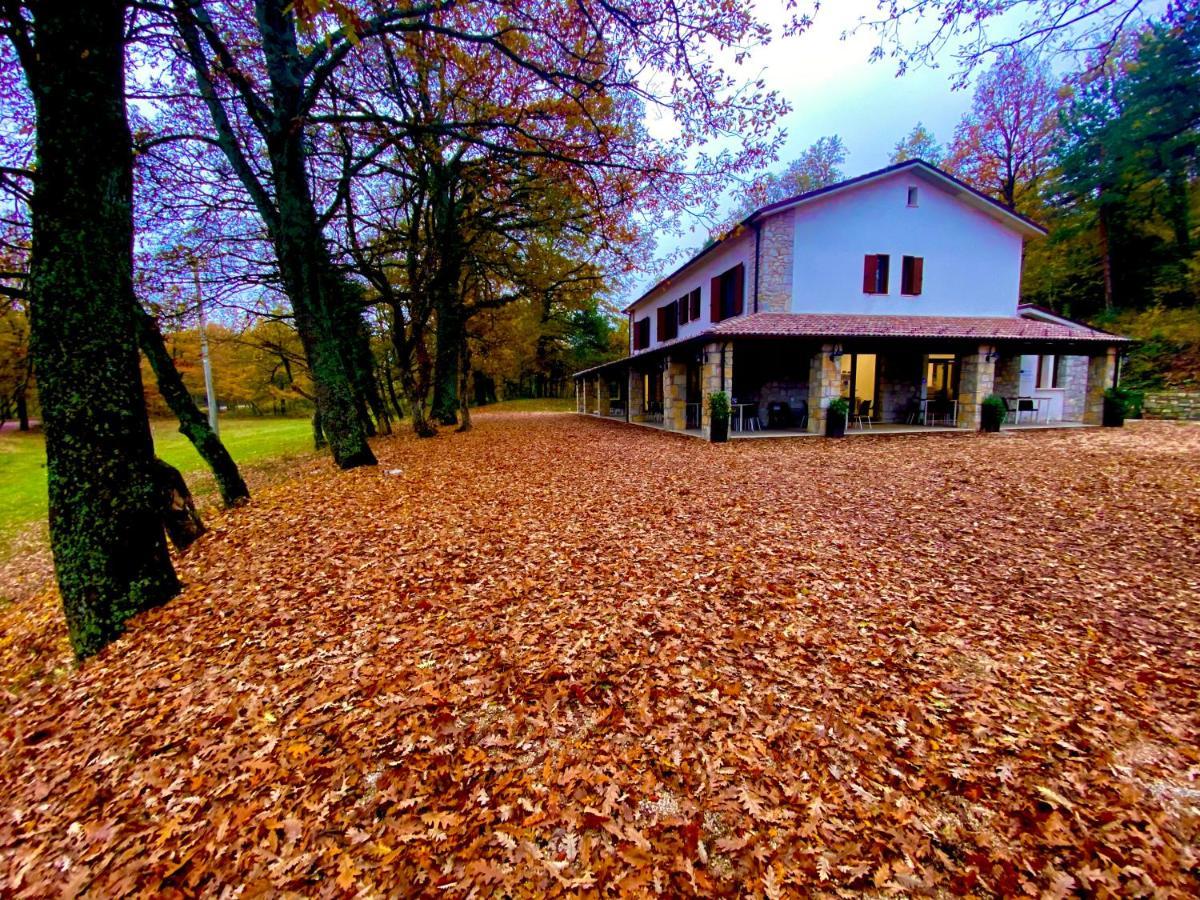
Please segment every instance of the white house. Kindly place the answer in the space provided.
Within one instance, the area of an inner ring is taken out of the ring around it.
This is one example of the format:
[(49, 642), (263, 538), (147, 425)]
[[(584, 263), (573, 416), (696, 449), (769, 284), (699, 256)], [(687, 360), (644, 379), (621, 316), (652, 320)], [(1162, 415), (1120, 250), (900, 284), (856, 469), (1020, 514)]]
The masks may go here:
[(1100, 423), (1104, 388), (1115, 384), (1121, 338), (1019, 303), (1023, 241), (1046, 234), (1041, 227), (925, 162), (913, 160), (760, 208), (629, 306), (630, 356), (575, 375), (578, 410), (705, 435), (708, 430), (707, 393), (725, 389), (735, 401), (734, 426), (750, 433), (769, 430), (821, 432), (830, 400), (840, 395), (850, 399), (857, 427), (894, 426), (979, 428), (982, 399), (993, 392), (1007, 398), (1015, 424)]

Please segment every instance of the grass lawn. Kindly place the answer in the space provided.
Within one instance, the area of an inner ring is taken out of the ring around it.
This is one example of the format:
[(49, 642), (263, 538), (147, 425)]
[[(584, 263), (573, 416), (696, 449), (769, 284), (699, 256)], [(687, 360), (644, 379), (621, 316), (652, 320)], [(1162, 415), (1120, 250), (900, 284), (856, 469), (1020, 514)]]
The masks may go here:
[[(6, 430), (0, 433), (0, 537), (0, 557), (6, 541), (17, 531), (28, 524), (45, 518), (47, 502), (44, 441), (40, 430), (28, 433)], [(296, 455), (312, 450), (312, 428), (308, 419), (262, 418), (231, 418), (221, 422), (221, 436), (230, 453), (239, 465), (253, 465), (267, 460)], [(193, 490), (199, 495), (216, 487), (206, 465), (173, 421), (162, 420), (153, 423), (155, 447), (159, 455), (187, 475)]]
[(68, 661), (61, 616), (50, 591), (0, 610), (0, 878), (0, 893), (20, 896), (231, 893), (339, 896), (1196, 896), (1200, 891), (1200, 541), (1200, 426), (1151, 422), (1118, 429), (711, 444), (568, 414), (481, 416), (475, 430), (421, 441), (406, 433), (373, 442), (380, 466), (346, 471), (310, 464), (212, 521), (213, 529), (176, 560), (184, 592), (134, 620), (128, 634), (77, 670)]
[(473, 415), (497, 412), (565, 412), (574, 411), (576, 407), (576, 402), (574, 398), (524, 398), (502, 401), (471, 409)]

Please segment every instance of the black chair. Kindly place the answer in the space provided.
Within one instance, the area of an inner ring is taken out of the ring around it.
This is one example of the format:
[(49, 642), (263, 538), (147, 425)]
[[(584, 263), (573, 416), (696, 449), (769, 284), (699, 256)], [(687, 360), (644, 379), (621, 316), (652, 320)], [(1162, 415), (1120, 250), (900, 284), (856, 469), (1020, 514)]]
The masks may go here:
[(767, 427), (771, 429), (787, 428), (791, 427), (794, 421), (793, 413), (789, 404), (781, 401), (773, 401), (768, 404), (767, 423)]
[(863, 400), (859, 405), (858, 409), (854, 417), (855, 423), (860, 430), (866, 427), (872, 427), (871, 420), (871, 401), (867, 400)]
[(809, 418), (809, 411), (807, 401), (801, 401), (795, 415), (797, 426), (803, 429), (807, 429)]

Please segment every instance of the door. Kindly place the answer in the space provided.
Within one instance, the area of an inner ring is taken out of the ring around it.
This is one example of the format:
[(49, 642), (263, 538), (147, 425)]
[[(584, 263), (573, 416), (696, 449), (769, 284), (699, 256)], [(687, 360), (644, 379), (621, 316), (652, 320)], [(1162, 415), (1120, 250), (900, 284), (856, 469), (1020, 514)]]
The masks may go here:
[(850, 417), (862, 414), (865, 408), (867, 416), (877, 419), (876, 386), (877, 358), (875, 354), (844, 354), (841, 361), (842, 381), (841, 395), (850, 402)]

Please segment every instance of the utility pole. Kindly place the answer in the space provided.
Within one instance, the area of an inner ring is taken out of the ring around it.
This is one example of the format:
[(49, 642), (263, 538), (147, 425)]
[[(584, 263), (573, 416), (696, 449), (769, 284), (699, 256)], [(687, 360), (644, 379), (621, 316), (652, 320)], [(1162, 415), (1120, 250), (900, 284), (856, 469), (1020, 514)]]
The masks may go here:
[(215, 435), (219, 436), (218, 409), (215, 393), (208, 342), (206, 318), (200, 280), (198, 259), (193, 258), (192, 262), (193, 276), (198, 310), (202, 366), (204, 375), (208, 412), (208, 416), (210, 427)]

